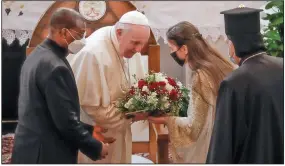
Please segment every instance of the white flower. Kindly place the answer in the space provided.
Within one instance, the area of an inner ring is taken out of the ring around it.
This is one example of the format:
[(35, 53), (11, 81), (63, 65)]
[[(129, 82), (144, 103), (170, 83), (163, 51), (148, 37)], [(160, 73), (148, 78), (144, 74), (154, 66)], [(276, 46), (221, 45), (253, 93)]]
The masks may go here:
[(163, 82), (168, 82), (168, 81), (165, 77), (160, 80)]
[(162, 103), (163, 102), (167, 102), (169, 100), (167, 96), (165, 96), (161, 98)]
[(164, 108), (168, 109), (170, 105), (170, 104), (171, 103), (167, 102), (163, 105), (164, 107)]
[(179, 80), (177, 83), (177, 85), (181, 88), (182, 88), (182, 84)]
[(130, 106), (128, 102), (126, 103), (125, 103), (124, 107), (128, 109), (129, 109)]
[(149, 92), (149, 90), (147, 86), (143, 86), (142, 91)]
[(157, 93), (156, 92), (152, 92), (151, 95), (152, 97), (156, 97), (157, 95)]
[(161, 110), (164, 110), (169, 108), (170, 107), (170, 103), (167, 101), (165, 102), (163, 102), (160, 107)]
[(134, 83), (134, 88), (138, 88), (138, 83), (136, 83), (135, 85)]
[(133, 98), (129, 99), (127, 103), (125, 103), (124, 107), (128, 109), (129, 109), (132, 104), (133, 100)]
[(157, 103), (158, 105), (158, 100), (156, 96), (151, 95), (147, 97), (147, 103), (152, 105), (156, 107)]
[(174, 87), (168, 83), (166, 83), (166, 87), (165, 85), (166, 90), (170, 92), (173, 88), (174, 90)]
[(154, 73), (155, 75), (155, 77), (163, 77), (163, 74), (161, 73)]
[(160, 81), (165, 82), (167, 81), (167, 80), (163, 74), (161, 73), (155, 73), (155, 81), (158, 82), (162, 82)]

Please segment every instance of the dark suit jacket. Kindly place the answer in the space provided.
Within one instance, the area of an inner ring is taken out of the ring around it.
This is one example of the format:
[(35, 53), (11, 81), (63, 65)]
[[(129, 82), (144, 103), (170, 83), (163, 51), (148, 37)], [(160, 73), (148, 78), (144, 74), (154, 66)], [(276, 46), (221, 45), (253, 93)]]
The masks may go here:
[(99, 159), (102, 146), (101, 142), (93, 139), (91, 133), (93, 130), (92, 126), (89, 126), (80, 122), (80, 110), (79, 99), (75, 80), (71, 69), (66, 59), (67, 49), (61, 47), (51, 40), (47, 39), (36, 48), (23, 64), (20, 77), (20, 91), (18, 105), (19, 122), (15, 134), (15, 140), (12, 155), (12, 163), (19, 163), (23, 164), (32, 163), (62, 163), (66, 164), (71, 163), (77, 163), (77, 155), (79, 149), (90, 158), (94, 160)]
[(221, 84), (217, 100), (216, 115), (210, 146), (207, 159), (207, 163), (221, 164), (225, 163), (230, 164), (244, 163), (251, 164), (280, 164), (284, 162), (284, 82), (283, 59), (269, 56), (265, 54), (250, 58), (225, 79)]

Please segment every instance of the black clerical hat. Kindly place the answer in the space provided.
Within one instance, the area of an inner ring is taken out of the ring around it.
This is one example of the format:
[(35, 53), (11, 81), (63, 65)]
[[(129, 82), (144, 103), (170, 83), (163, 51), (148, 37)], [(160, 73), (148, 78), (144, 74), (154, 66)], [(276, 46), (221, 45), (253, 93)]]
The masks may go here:
[(227, 35), (232, 35), (249, 34), (260, 33), (260, 11), (261, 13), (262, 9), (257, 9), (245, 7), (240, 7), (229, 10), (227, 10), (220, 13), (223, 14), (224, 14), (225, 26), (225, 31)]
[(227, 10), (220, 13), (224, 14), (225, 26), (225, 31), (228, 37), (233, 43), (235, 47), (235, 52), (237, 56), (242, 58), (259, 51), (264, 51), (265, 49), (263, 42), (262, 36), (260, 32), (260, 13), (263, 9), (257, 9), (240, 6), (240, 7), (229, 10)]

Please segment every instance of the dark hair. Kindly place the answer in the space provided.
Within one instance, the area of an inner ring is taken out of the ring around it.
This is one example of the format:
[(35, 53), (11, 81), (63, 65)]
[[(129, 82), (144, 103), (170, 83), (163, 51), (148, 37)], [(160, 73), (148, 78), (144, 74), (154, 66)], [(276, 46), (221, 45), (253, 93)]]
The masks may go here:
[(68, 8), (58, 8), (52, 15), (50, 21), (50, 27), (57, 29), (60, 29), (65, 28), (69, 29), (82, 26), (84, 21), (83, 17), (76, 11), (72, 9)]
[(263, 38), (261, 34), (259, 33), (257, 34), (242, 34), (233, 36), (229, 35), (227, 36), (229, 40), (231, 40), (235, 48), (235, 52), (238, 57), (242, 58), (258, 52), (261, 51), (266, 51), (266, 49), (263, 42)]
[(188, 62), (191, 62), (191, 67), (195, 70), (199, 69), (203, 71), (208, 74), (213, 83), (213, 94), (217, 97), (218, 90), (220, 83), (224, 78), (227, 74), (233, 70), (233, 65), (228, 61), (220, 55), (220, 53), (210, 46), (202, 36), (196, 27), (187, 21), (183, 21), (169, 28), (167, 32), (167, 38), (170, 42), (172, 41), (179, 47), (186, 45), (188, 49)]
[[(194, 28), (193, 30), (186, 28), (187, 26), (190, 27), (189, 22), (183, 21), (169, 28), (166, 34), (168, 40), (172, 40), (175, 41), (176, 45), (180, 47), (182, 46), (188, 41), (195, 38), (195, 37), (199, 38), (203, 37), (202, 36), (197, 29)], [(189, 35), (184, 35), (187, 34)]]

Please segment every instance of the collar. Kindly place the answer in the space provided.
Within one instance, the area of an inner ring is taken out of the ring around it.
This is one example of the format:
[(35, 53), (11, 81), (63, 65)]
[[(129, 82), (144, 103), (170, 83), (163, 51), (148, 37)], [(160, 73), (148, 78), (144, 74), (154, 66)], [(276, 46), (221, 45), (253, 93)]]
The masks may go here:
[(240, 66), (244, 64), (244, 63), (250, 59), (251, 59), (259, 55), (261, 55), (265, 53), (264, 51), (260, 51), (256, 53), (248, 56), (243, 57), (239, 63), (238, 65)]
[(66, 57), (68, 54), (68, 49), (63, 47), (62, 47), (55, 42), (55, 41), (48, 38), (43, 41), (43, 45), (44, 45), (50, 49), (54, 51), (56, 52), (54, 53), (58, 53), (55, 55), (58, 55), (60, 57)]
[(115, 47), (115, 52), (116, 50), (117, 55), (123, 64), (124, 63), (125, 63), (129, 61), (130, 60), (124, 57), (120, 57), (119, 52), (119, 44), (116, 34), (115, 26), (112, 26), (110, 34), (111, 37), (111, 41), (114, 47)]
[(111, 33), (111, 41), (113, 44), (118, 55), (119, 55), (119, 44), (116, 34), (115, 26), (112, 26)]

